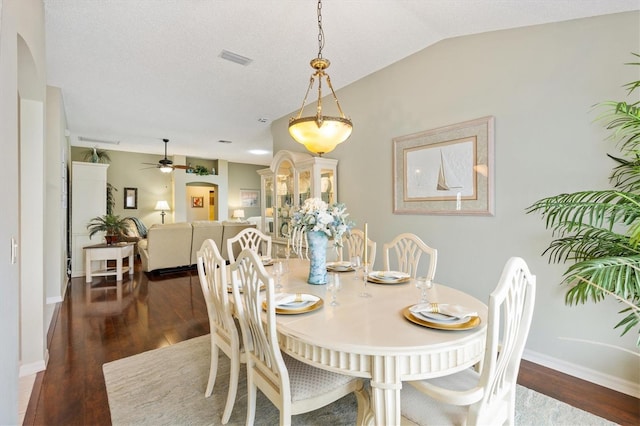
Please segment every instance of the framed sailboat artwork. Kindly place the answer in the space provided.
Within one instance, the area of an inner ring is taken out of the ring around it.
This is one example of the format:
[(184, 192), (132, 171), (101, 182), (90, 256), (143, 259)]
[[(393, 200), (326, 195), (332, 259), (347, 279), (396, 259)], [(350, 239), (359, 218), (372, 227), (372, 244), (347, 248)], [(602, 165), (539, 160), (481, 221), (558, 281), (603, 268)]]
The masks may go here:
[(494, 117), (490, 116), (399, 137), (393, 138), (393, 161), (394, 189), (393, 212), (400, 214), (444, 214), (467, 215), (493, 215), (494, 207), (493, 193), (494, 187), (493, 153), (494, 139)]

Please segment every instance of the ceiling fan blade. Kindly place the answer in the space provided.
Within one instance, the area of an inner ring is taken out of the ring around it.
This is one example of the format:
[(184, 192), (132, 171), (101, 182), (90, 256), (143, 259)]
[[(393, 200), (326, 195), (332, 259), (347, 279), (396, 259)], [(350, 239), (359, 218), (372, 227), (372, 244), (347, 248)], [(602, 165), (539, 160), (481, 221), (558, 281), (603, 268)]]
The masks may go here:
[(165, 150), (164, 158), (158, 161), (158, 163), (140, 163), (146, 165), (153, 166), (155, 167), (149, 167), (144, 169), (158, 168), (157, 169), (168, 167), (173, 170), (177, 168), (178, 169), (188, 169), (191, 167), (180, 165), (174, 165), (172, 161), (167, 157), (167, 145), (170, 139), (162, 139), (165, 145)]

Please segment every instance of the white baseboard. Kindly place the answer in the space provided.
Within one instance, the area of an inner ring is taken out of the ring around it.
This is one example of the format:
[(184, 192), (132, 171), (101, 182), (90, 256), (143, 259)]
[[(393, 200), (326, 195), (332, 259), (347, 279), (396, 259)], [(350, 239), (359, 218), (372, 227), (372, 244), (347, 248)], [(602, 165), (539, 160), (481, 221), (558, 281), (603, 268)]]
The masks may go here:
[(523, 359), (558, 371), (596, 384), (640, 399), (640, 384), (606, 374), (575, 364), (556, 358), (537, 352), (526, 349), (523, 354)]
[(23, 377), (31, 375), (37, 373), (46, 369), (46, 360), (40, 360), (33, 363), (26, 364), (20, 365), (19, 372), (19, 377)]
[(47, 297), (46, 299), (46, 303), (47, 305), (52, 304), (59, 303), (63, 302), (63, 297), (61, 296), (57, 296), (53, 297)]

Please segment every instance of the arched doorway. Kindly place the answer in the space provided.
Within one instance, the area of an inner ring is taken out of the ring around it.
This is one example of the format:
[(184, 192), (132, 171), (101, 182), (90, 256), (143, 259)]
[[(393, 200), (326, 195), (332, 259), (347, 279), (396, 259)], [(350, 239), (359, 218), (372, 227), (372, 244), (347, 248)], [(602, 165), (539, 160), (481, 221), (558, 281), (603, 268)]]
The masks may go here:
[(186, 184), (186, 200), (186, 220), (189, 222), (200, 220), (217, 220), (219, 217), (218, 192), (218, 185), (206, 182), (190, 182)]

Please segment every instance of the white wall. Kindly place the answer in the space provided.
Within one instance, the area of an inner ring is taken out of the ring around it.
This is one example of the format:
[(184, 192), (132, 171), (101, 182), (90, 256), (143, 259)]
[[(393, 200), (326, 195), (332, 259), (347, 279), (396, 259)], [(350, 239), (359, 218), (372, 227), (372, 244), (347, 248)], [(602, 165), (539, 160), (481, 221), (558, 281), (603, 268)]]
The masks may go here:
[(47, 87), (46, 117), (45, 170), (45, 181), (44, 204), (46, 213), (44, 217), (45, 223), (45, 250), (47, 254), (44, 258), (44, 283), (47, 308), (45, 314), (45, 324), (49, 325), (55, 303), (62, 302), (66, 289), (66, 244), (67, 198), (66, 187), (67, 183), (69, 150), (66, 134), (66, 119), (61, 89), (54, 87)]
[[(353, 136), (326, 157), (339, 159), (338, 182), (340, 197), (359, 226), (368, 221), (370, 235), (380, 246), (402, 232), (413, 232), (440, 251), (436, 280), (461, 289), (485, 301), (497, 282), (503, 266), (510, 256), (522, 256), (539, 279), (535, 315), (527, 346), (527, 357), (628, 393), (640, 394), (640, 371), (637, 356), (615, 349), (566, 339), (579, 339), (619, 346), (637, 353), (635, 331), (621, 338), (613, 327), (621, 318), (619, 305), (611, 301), (574, 307), (564, 306), (565, 289), (559, 286), (566, 265), (549, 265), (541, 254), (552, 239), (540, 217), (525, 214), (526, 207), (541, 198), (563, 192), (606, 188), (613, 163), (606, 156), (606, 152), (617, 153), (600, 123), (593, 123), (596, 114), (589, 108), (600, 101), (624, 99), (623, 84), (638, 79), (638, 68), (622, 65), (635, 59), (630, 52), (640, 52), (640, 14), (634, 12), (455, 38), (443, 41), (338, 91), (341, 106), (354, 122)], [(490, 115), (495, 116), (495, 216), (489, 217), (392, 214), (392, 138)], [(304, 151), (287, 133), (288, 115), (273, 122), (274, 150)], [(339, 84), (340, 69), (330, 71), (334, 84)], [(382, 249), (378, 249), (377, 264), (381, 264)]]
[(233, 210), (238, 209), (244, 210), (245, 215), (245, 219), (249, 217), (260, 216), (260, 206), (252, 207), (243, 207), (240, 196), (240, 190), (253, 190), (260, 191), (260, 175), (258, 175), (257, 170), (264, 169), (266, 166), (235, 163), (229, 163), (229, 217), (232, 216)]
[[(4, 206), (0, 223), (0, 275), (2, 279), (0, 290), (0, 386), (0, 424), (16, 424), (18, 420), (17, 396), (18, 392), (19, 340), (19, 264), (11, 262), (11, 245), (12, 239), (19, 243), (19, 184), (18, 93), (19, 89), (21, 98), (44, 103), (45, 94), (44, 15), (41, 1), (31, 0), (2, 0), (0, 26), (0, 145), (2, 149), (3, 165), (0, 169), (0, 196)], [(42, 269), (43, 260), (35, 255), (28, 260), (37, 268)], [(41, 300), (40, 305), (30, 306), (36, 316), (42, 314), (43, 305)], [(35, 146), (35, 158), (42, 157), (42, 146)], [(39, 339), (42, 333), (35, 332), (36, 336), (27, 335), (24, 339)], [(23, 62), (28, 58), (32, 60), (30, 64)], [(33, 131), (45, 132), (42, 127)], [(35, 327), (42, 328), (42, 322)], [(33, 167), (43, 167), (41, 163)], [(21, 51), (19, 60), (19, 43)], [(20, 37), (24, 42), (18, 42)]]
[(30, 374), (44, 369), (45, 338), (44, 309), (45, 302), (43, 269), (44, 237), (44, 219), (43, 215), (44, 185), (44, 104), (42, 100), (20, 99), (20, 243), (20, 275), (21, 367), (25, 374)]

